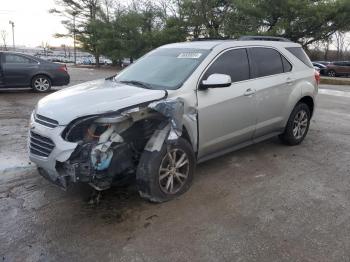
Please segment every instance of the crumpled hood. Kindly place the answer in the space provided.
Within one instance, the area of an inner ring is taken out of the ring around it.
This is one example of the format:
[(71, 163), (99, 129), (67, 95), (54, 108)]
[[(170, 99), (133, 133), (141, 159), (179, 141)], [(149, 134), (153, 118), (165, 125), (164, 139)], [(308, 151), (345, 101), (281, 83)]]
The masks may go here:
[(102, 79), (88, 82), (64, 89), (49, 95), (39, 101), (36, 110), (37, 114), (53, 119), (58, 121), (60, 125), (67, 125), (73, 120), (79, 117), (116, 111), (128, 107), (143, 103), (161, 99), (166, 97), (166, 91), (162, 90), (153, 90), (145, 89), (134, 86), (118, 83), (111, 80), (106, 80)]

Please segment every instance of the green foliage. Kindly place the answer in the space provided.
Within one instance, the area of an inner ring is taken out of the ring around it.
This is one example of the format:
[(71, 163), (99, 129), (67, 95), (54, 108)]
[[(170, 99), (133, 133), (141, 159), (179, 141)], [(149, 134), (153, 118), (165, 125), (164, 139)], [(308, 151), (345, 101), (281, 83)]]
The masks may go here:
[(234, 38), (244, 35), (272, 35), (286, 37), (293, 41), (302, 43), (305, 47), (315, 42), (327, 40), (337, 31), (350, 31), (350, 0), (159, 0), (155, 1), (147, 0), (135, 0), (128, 6), (123, 6), (116, 0), (57, 0), (62, 9), (51, 10), (52, 13), (64, 14), (67, 18), (63, 22), (71, 34), (73, 30), (72, 16), (76, 16), (76, 29), (77, 39), (81, 47), (93, 53), (97, 58), (100, 54), (110, 57), (115, 64), (125, 57), (138, 58), (147, 52), (161, 45), (174, 42), (185, 41), (192, 38), (209, 37), (214, 38), (223, 37)]
[(256, 28), (252, 33), (271, 35), (275, 35), (285, 37), (293, 41), (302, 43), (305, 47), (314, 42), (322, 40), (327, 40), (337, 31), (350, 30), (350, 0), (281, 0), (277, 1), (271, 0), (246, 0), (240, 6), (240, 11), (245, 14), (247, 19), (246, 24), (252, 28)]

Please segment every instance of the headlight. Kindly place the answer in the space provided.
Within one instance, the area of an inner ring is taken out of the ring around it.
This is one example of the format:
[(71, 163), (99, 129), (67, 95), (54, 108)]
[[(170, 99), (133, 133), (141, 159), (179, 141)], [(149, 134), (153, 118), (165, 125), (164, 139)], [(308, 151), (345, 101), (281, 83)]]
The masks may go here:
[(91, 117), (86, 117), (77, 119), (70, 123), (65, 129), (62, 133), (62, 138), (67, 141), (70, 142), (77, 142), (83, 140), (89, 127), (98, 116), (89, 116)]

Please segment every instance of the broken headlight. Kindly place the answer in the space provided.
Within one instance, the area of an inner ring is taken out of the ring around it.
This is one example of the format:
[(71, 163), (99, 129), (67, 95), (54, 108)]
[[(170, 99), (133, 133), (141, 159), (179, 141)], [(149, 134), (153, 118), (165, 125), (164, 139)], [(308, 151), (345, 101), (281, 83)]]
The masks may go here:
[(70, 142), (78, 142), (84, 140), (84, 139), (89, 128), (94, 121), (94, 120), (98, 118), (98, 116), (91, 116), (89, 117), (81, 118), (77, 119), (69, 124), (65, 129), (62, 134), (62, 138), (67, 141)]

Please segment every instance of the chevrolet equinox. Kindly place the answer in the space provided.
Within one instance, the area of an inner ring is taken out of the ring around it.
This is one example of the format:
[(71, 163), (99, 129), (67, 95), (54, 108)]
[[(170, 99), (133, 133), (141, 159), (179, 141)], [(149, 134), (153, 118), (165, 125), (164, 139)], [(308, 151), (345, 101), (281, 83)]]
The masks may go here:
[(187, 191), (193, 181), (196, 164), (207, 160), (278, 135), (283, 143), (290, 145), (300, 144), (307, 134), (315, 106), (315, 99), (318, 89), (319, 76), (300, 45), (281, 38), (258, 39), (246, 37), (240, 40), (213, 40), (178, 43), (162, 46), (150, 52), (115, 76), (73, 86), (49, 95), (40, 100), (31, 116), (29, 136), (30, 159), (37, 165), (40, 174), (65, 189), (74, 182), (87, 183), (97, 190), (105, 190), (129, 177), (134, 177), (141, 197), (154, 202), (163, 202), (174, 198)]

